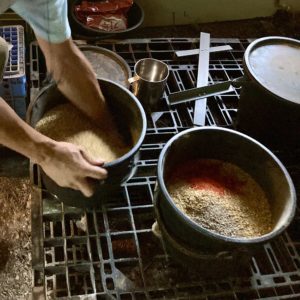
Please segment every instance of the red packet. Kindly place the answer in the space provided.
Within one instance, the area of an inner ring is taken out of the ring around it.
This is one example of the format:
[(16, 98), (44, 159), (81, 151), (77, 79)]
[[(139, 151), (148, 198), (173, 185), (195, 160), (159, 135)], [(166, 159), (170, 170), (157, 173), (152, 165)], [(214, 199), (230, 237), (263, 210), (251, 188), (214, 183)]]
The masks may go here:
[(84, 1), (79, 5), (75, 6), (75, 14), (78, 19), (84, 24), (89, 27), (96, 29), (107, 31), (119, 31), (127, 29), (127, 13), (133, 3), (133, 0), (109, 0), (105, 1), (98, 1), (92, 2), (88, 1)]

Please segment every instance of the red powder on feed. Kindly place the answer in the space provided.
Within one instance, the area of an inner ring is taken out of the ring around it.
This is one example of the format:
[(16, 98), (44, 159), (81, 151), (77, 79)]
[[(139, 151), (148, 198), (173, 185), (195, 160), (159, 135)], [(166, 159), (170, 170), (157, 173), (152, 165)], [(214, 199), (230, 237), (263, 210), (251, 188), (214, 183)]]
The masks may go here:
[(210, 190), (222, 195), (227, 191), (235, 193), (240, 193), (245, 183), (236, 176), (236, 174), (231, 174), (228, 172), (226, 172), (225, 164), (221, 161), (215, 160), (206, 160), (203, 159), (199, 160), (195, 160), (186, 162), (177, 166), (169, 179), (174, 180), (182, 180), (188, 183), (192, 188), (200, 190)]

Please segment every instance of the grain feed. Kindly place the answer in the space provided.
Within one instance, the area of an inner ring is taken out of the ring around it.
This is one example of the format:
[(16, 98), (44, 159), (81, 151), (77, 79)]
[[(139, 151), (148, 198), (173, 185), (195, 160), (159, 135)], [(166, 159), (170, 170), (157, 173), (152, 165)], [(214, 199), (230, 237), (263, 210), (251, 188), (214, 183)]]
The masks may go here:
[(172, 174), (167, 184), (168, 191), (178, 208), (196, 222), (207, 229), (220, 234), (232, 237), (240, 237), (248, 238), (257, 237), (266, 234), (272, 230), (272, 219), (269, 202), (264, 192), (251, 176), (238, 167), (229, 163), (216, 160), (206, 159), (208, 160), (198, 160), (189, 162), (177, 167)]
[[(101, 158), (106, 162), (111, 162), (122, 156), (130, 150), (129, 146), (125, 144), (121, 136), (118, 132), (116, 128), (106, 130), (103, 128), (97, 126), (91, 121), (73, 105), (70, 103), (66, 103), (57, 106), (50, 110), (40, 119), (36, 125), (36, 130), (49, 137), (57, 141), (65, 141), (80, 146), (91, 156), (95, 158)], [(101, 123), (105, 124), (105, 120), (101, 120)]]

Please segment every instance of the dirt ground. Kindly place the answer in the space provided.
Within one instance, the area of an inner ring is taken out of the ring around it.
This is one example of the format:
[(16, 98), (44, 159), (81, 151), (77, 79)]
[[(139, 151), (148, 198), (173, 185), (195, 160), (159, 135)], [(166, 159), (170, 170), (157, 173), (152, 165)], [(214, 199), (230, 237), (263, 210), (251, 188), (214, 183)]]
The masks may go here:
[(9, 300), (28, 299), (32, 288), (31, 250), (30, 202), (31, 198), (29, 178), (22, 178), (6, 177), (0, 176), (0, 240), (0, 300)]

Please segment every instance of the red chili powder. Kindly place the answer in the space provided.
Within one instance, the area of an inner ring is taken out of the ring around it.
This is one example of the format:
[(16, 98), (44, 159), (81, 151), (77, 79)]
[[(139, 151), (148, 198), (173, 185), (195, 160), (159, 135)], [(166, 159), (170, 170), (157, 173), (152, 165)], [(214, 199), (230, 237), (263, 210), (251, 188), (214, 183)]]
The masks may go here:
[(225, 191), (228, 191), (236, 193), (240, 193), (245, 183), (236, 176), (236, 174), (229, 174), (223, 171), (226, 171), (225, 164), (221, 161), (208, 159), (208, 160), (200, 159), (202, 160), (195, 160), (186, 162), (177, 166), (170, 177), (171, 181), (176, 180), (181, 180), (185, 181), (190, 184), (192, 188), (200, 190), (210, 190), (215, 192), (221, 195), (224, 195)]

